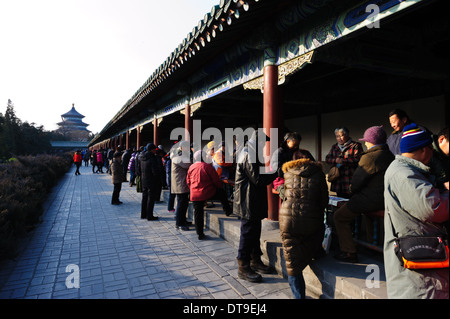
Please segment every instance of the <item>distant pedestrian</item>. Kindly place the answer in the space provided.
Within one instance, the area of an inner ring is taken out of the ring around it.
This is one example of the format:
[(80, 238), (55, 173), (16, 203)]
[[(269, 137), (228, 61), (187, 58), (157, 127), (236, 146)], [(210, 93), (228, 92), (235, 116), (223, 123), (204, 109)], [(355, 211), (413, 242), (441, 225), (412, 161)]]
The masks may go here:
[(164, 158), (164, 163), (166, 175), (166, 183), (168, 188), (169, 194), (168, 204), (167, 208), (168, 212), (174, 213), (175, 211), (174, 205), (175, 201), (175, 194), (172, 193), (171, 188), (171, 166), (172, 160), (171, 162), (172, 153), (173, 152), (169, 151)]
[(114, 183), (114, 189), (113, 191), (111, 204), (114, 205), (119, 205), (123, 203), (119, 200), (119, 198), (123, 180), (123, 173), (122, 168), (121, 157), (119, 153), (115, 153), (113, 158), (111, 166), (112, 180), (113, 185)]
[(142, 219), (152, 220), (156, 220), (159, 218), (153, 213), (156, 196), (160, 191), (165, 174), (162, 165), (155, 156), (157, 149), (153, 143), (148, 143), (145, 150), (139, 156), (139, 160), (137, 163), (136, 170), (137, 174), (141, 177), (142, 189), (141, 216)]
[(92, 154), (91, 152), (90, 160), (92, 167), (92, 173), (96, 173), (95, 169), (97, 168), (97, 150), (93, 150)]
[(134, 184), (135, 186), (136, 174), (135, 170), (136, 166), (136, 159), (137, 153), (135, 149), (134, 148), (128, 165), (128, 169), (130, 173), (130, 178), (129, 185), (131, 188)]
[(128, 182), (127, 177), (128, 169), (128, 165), (131, 158), (131, 153), (130, 149), (126, 149), (122, 155), (122, 164), (123, 168), (124, 180), (126, 182)]
[(81, 150), (77, 150), (75, 153), (73, 158), (75, 166), (76, 166), (76, 170), (75, 175), (81, 175), (79, 169), (82, 164), (82, 157)]
[(110, 148), (108, 148), (108, 150), (106, 154), (107, 169), (106, 173), (110, 174), (110, 175), (112, 174), (111, 170), (111, 166), (114, 154), (114, 150)]
[(85, 167), (87, 167), (89, 166), (89, 161), (91, 153), (89, 150), (86, 150), (84, 154), (83, 161), (84, 159)]
[(103, 173), (103, 163), (104, 165), (103, 158), (103, 154), (102, 150), (98, 150), (96, 154), (97, 160), (97, 172)]
[(191, 165), (190, 145), (188, 141), (183, 141), (176, 144), (172, 157), (171, 172), (171, 192), (176, 195), (176, 200), (177, 204), (175, 213), (176, 217), (176, 229), (189, 230), (188, 224), (186, 218), (189, 201), (189, 187), (187, 184), (187, 174), (188, 170)]

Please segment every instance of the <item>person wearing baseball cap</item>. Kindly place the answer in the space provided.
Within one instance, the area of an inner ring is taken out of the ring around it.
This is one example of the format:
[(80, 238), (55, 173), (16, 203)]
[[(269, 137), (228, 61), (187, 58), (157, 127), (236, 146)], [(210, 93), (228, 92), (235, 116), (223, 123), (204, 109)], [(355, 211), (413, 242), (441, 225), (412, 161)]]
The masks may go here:
[[(367, 149), (362, 155), (352, 178), (350, 185), (350, 190), (351, 196), (348, 202), (338, 209), (334, 214), (334, 219), (341, 252), (334, 256), (338, 260), (346, 262), (358, 262), (356, 245), (353, 239), (352, 229), (355, 219), (363, 214), (379, 211), (384, 209), (384, 173), (394, 159), (394, 156), (386, 143), (387, 139), (387, 135), (382, 126), (374, 126), (367, 129), (360, 141), (364, 142)], [(367, 241), (372, 243), (374, 236), (372, 219), (366, 214), (366, 227)]]
[(436, 187), (428, 165), (433, 155), (432, 141), (431, 134), (414, 123), (411, 123), (404, 128), (400, 145), (401, 155), (397, 155), (385, 173), (385, 223), (384, 258), (388, 298), (415, 299), (423, 298), (436, 299), (449, 299), (449, 275), (448, 268), (424, 269), (407, 269), (401, 264), (394, 251), (395, 237), (420, 236), (438, 236), (445, 232), (443, 224), (449, 217), (449, 209), (448, 190), (441, 191)]

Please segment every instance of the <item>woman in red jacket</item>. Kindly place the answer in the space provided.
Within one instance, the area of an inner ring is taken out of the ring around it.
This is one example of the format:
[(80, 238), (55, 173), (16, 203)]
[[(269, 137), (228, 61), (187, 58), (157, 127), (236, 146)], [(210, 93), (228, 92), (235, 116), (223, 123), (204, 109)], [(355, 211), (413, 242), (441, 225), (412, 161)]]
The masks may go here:
[(231, 215), (232, 209), (229, 203), (225, 192), (222, 187), (222, 183), (220, 180), (218, 175), (212, 165), (202, 161), (204, 154), (202, 151), (197, 151), (194, 155), (194, 164), (190, 166), (187, 175), (187, 181), (190, 191), (190, 199), (193, 203), (195, 224), (198, 237), (199, 240), (206, 238), (203, 231), (204, 219), (204, 205), (206, 200), (215, 199), (220, 200), (227, 216)]
[(80, 174), (79, 169), (82, 163), (82, 155), (80, 150), (77, 150), (73, 157), (74, 163), (76, 167), (76, 170), (75, 175), (81, 175), (81, 172)]

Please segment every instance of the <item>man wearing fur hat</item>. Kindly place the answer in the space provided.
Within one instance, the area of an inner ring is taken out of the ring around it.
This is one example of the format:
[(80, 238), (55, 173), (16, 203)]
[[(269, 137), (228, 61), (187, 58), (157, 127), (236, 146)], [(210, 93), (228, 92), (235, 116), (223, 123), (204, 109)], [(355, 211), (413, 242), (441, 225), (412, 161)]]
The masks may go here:
[(441, 192), (435, 187), (431, 177), (429, 164), (433, 155), (432, 140), (431, 135), (413, 123), (404, 128), (402, 138), (400, 143), (401, 155), (397, 155), (387, 170), (385, 176), (385, 224), (384, 257), (388, 298), (425, 299), (449, 299), (449, 273), (448, 268), (418, 269), (409, 269), (404, 267), (396, 255), (394, 249), (394, 244), (396, 237), (401, 238), (409, 236), (421, 237), (426, 236), (439, 236), (444, 232), (442, 223), (449, 219), (448, 191)]
[[(361, 214), (368, 213), (384, 209), (384, 200), (383, 196), (384, 188), (384, 173), (394, 159), (394, 156), (386, 143), (387, 136), (382, 126), (374, 126), (369, 128), (365, 131), (364, 136), (360, 141), (364, 142), (367, 149), (362, 155), (351, 181), (350, 187), (351, 197), (349, 201), (334, 213), (334, 219), (340, 246), (341, 252), (334, 257), (337, 259), (346, 262), (358, 262), (356, 250), (356, 245), (353, 239), (351, 226), (354, 222), (355, 218)], [(372, 227), (367, 227), (367, 234), (370, 241), (373, 236)], [(367, 218), (368, 222), (371, 219)]]

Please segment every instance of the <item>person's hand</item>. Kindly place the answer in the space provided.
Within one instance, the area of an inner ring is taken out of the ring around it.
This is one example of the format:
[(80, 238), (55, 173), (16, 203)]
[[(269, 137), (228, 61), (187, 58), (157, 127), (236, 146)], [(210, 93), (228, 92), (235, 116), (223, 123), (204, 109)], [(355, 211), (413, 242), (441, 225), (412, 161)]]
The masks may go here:
[(447, 190), (449, 190), (449, 182), (445, 182), (444, 185)]
[(342, 164), (343, 163), (343, 159), (339, 157), (339, 158), (336, 159), (336, 163), (338, 164)]

